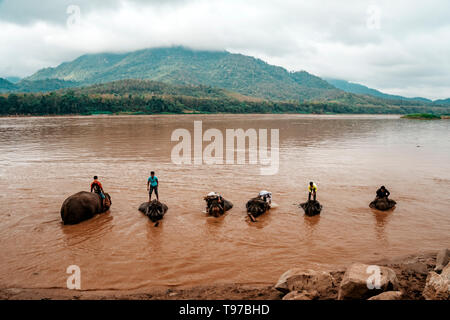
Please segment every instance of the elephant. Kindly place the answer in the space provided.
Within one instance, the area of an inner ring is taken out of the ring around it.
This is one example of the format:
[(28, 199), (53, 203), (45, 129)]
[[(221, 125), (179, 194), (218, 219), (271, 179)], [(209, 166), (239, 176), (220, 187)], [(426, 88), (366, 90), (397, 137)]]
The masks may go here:
[(253, 220), (251, 221), (256, 221), (255, 218), (262, 215), (263, 214), (270, 209), (270, 204), (259, 197), (256, 197), (249, 200), (246, 205), (248, 215)]
[(75, 194), (66, 199), (63, 203), (61, 209), (61, 217), (65, 225), (73, 225), (89, 219), (93, 217), (97, 214), (103, 213), (107, 212), (110, 208), (112, 204), (111, 198), (109, 194), (105, 193), (105, 202), (104, 207), (100, 195), (95, 193), (82, 191)]
[(218, 217), (222, 215), (227, 211), (233, 208), (233, 204), (229, 201), (221, 197), (220, 197), (223, 201), (219, 203), (219, 197), (216, 196), (207, 196), (203, 198), (206, 201), (207, 211), (208, 214), (214, 217)]
[(370, 203), (369, 207), (373, 209), (376, 209), (382, 211), (386, 211), (391, 209), (395, 207), (396, 205), (396, 201), (389, 199), (385, 197), (384, 198), (380, 198), (376, 197), (375, 200)]
[(318, 201), (314, 200), (310, 201), (300, 204), (299, 207), (301, 207), (304, 211), (307, 216), (314, 216), (320, 214), (323, 207)]
[(143, 213), (154, 223), (156, 223), (155, 226), (158, 226), (159, 222), (159, 220), (163, 219), (164, 216), (168, 210), (168, 206), (166, 204), (162, 203), (158, 200), (154, 199), (156, 200), (154, 200), (150, 202), (145, 202), (141, 204), (138, 210)]

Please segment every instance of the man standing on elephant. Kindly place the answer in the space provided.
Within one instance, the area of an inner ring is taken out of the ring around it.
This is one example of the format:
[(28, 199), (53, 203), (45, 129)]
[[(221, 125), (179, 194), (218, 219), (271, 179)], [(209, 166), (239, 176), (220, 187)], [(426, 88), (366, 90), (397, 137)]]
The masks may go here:
[(151, 197), (154, 190), (157, 199), (159, 202), (159, 198), (158, 191), (159, 181), (157, 177), (156, 178), (155, 173), (156, 172), (152, 171), (147, 183), (147, 189), (149, 192), (149, 202), (151, 202)]
[(102, 205), (104, 208), (105, 204), (105, 193), (103, 189), (102, 185), (100, 181), (98, 181), (98, 176), (94, 176), (94, 180), (91, 184), (91, 192), (95, 191), (94, 192), (99, 195), (102, 200)]

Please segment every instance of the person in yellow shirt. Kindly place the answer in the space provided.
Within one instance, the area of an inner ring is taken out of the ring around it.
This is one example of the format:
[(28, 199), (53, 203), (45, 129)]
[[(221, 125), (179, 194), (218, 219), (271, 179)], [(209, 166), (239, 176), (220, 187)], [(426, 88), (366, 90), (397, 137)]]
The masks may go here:
[(309, 194), (308, 199), (308, 203), (311, 199), (311, 195), (313, 195), (313, 200), (316, 201), (317, 189), (317, 185), (315, 183), (311, 182), (310, 181), (308, 188)]

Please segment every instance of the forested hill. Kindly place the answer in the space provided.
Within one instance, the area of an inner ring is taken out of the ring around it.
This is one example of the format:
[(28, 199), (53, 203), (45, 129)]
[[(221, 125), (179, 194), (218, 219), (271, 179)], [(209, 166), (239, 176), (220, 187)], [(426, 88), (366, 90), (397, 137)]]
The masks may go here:
[(201, 85), (200, 86), (190, 85), (177, 85), (149, 80), (144, 80), (129, 79), (125, 80), (120, 80), (107, 83), (96, 84), (84, 87), (69, 89), (76, 94), (91, 95), (117, 95), (122, 96), (129, 95), (152, 96), (181, 96), (212, 99), (233, 99), (245, 101), (260, 101), (263, 99), (258, 99), (238, 94), (224, 89)]
[(365, 108), (379, 107), (386, 111), (390, 106), (424, 107), (438, 105), (449, 105), (447, 100), (441, 100), (437, 104), (425, 99), (408, 99), (398, 96), (387, 95), (367, 87), (343, 81), (337, 83), (333, 82), (338, 88), (320, 78), (303, 71), (297, 72), (290, 72), (280, 66), (274, 66), (253, 57), (221, 51), (201, 51), (178, 47), (146, 49), (122, 54), (105, 53), (84, 55), (70, 62), (63, 63), (57, 67), (43, 69), (31, 76), (15, 83), (0, 78), (0, 93), (10, 93), (47, 92), (70, 88), (77, 92), (83, 92), (87, 94), (127, 94), (152, 95), (156, 92), (164, 91), (164, 95), (177, 96), (205, 97), (209, 99), (220, 96), (241, 101), (280, 101), (297, 104), (320, 103), (345, 106), (351, 112)]
[(356, 83), (351, 82), (344, 80), (328, 78), (325, 78), (325, 80), (337, 88), (350, 93), (366, 95), (370, 95), (379, 98), (393, 100), (402, 100), (415, 102), (420, 103), (431, 103), (434, 101), (427, 99), (418, 97), (414, 98), (409, 98), (397, 95), (393, 95), (384, 93), (378, 90), (370, 88), (366, 86)]
[(299, 72), (290, 72), (281, 67), (271, 65), (259, 59), (241, 54), (234, 54), (224, 51), (200, 51), (192, 50), (181, 47), (147, 49), (121, 54), (114, 54), (108, 53), (83, 55), (71, 62), (64, 63), (55, 68), (49, 68), (43, 69), (26, 79), (35, 80), (56, 79), (80, 82), (84, 84), (102, 83), (125, 79), (146, 79), (175, 84), (205, 85), (234, 91), (244, 95), (274, 100), (295, 100), (332, 99), (337, 97), (342, 92), (320, 78), (303, 71)]
[(450, 114), (450, 107), (438, 106), (424, 106), (401, 102), (397, 104), (388, 103), (376, 98), (345, 93), (343, 97), (348, 102), (334, 101), (310, 101), (306, 102), (292, 101), (274, 101), (246, 96), (241, 94), (224, 89), (205, 86), (183, 85), (176, 85), (154, 81), (129, 79), (77, 88), (62, 89), (46, 93), (16, 93), (0, 94), (0, 116), (15, 115), (52, 115), (109, 113), (120, 114), (124, 113), (131, 114), (192, 113), (355, 113), (392, 114), (423, 113), (428, 112), (440, 115)]
[(56, 79), (49, 79), (32, 81), (28, 80), (22, 80), (17, 83), (12, 83), (5, 79), (0, 78), (0, 93), (17, 92), (25, 93), (30, 92), (48, 92), (66, 88), (71, 88), (82, 85), (79, 83), (71, 81), (67, 81)]
[(15, 85), (9, 81), (3, 78), (0, 78), (0, 92), (5, 92), (10, 91), (14, 89)]

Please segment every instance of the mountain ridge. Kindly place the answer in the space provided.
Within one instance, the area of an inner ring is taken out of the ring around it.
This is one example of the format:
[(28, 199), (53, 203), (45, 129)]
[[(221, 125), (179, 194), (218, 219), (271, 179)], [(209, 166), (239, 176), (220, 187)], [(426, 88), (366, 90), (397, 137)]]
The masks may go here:
[(358, 94), (367, 94), (384, 99), (397, 100), (418, 101), (426, 103), (431, 103), (434, 101), (432, 100), (420, 97), (415, 97), (411, 98), (405, 97), (398, 95), (387, 94), (380, 91), (376, 89), (371, 88), (361, 84), (341, 79), (329, 78), (322, 78), (337, 88), (347, 92)]
[(179, 84), (207, 85), (217, 87), (260, 98), (279, 100), (299, 100), (334, 97), (338, 96), (340, 91), (322, 79), (304, 71), (290, 72), (281, 67), (271, 65), (259, 59), (252, 57), (225, 51), (203, 51), (193, 50), (181, 47), (144, 49), (127, 53), (116, 54), (112, 53), (89, 54), (81, 56), (70, 62), (65, 62), (54, 68), (46, 68), (40, 70), (26, 79), (33, 80), (55, 79), (80, 82), (86, 84), (104, 83), (118, 80), (131, 79), (151, 80)]
[(179, 46), (136, 50), (123, 53), (107, 53), (85, 54), (71, 61), (64, 62), (57, 66), (42, 69), (15, 84), (10, 82), (0, 82), (0, 92), (45, 92), (67, 88), (80, 87), (122, 80), (132, 79), (158, 81), (176, 85), (185, 85), (208, 86), (215, 88), (221, 88), (242, 96), (277, 101), (295, 101), (299, 102), (316, 101), (327, 101), (359, 105), (363, 104), (424, 105), (439, 104), (450, 105), (449, 99), (441, 99), (436, 102), (422, 98), (407, 98), (400, 96), (390, 95), (363, 85), (342, 80), (327, 78), (323, 79), (304, 71), (289, 71), (282, 67), (269, 64), (260, 59), (238, 53), (231, 53), (227, 51), (195, 50)]

